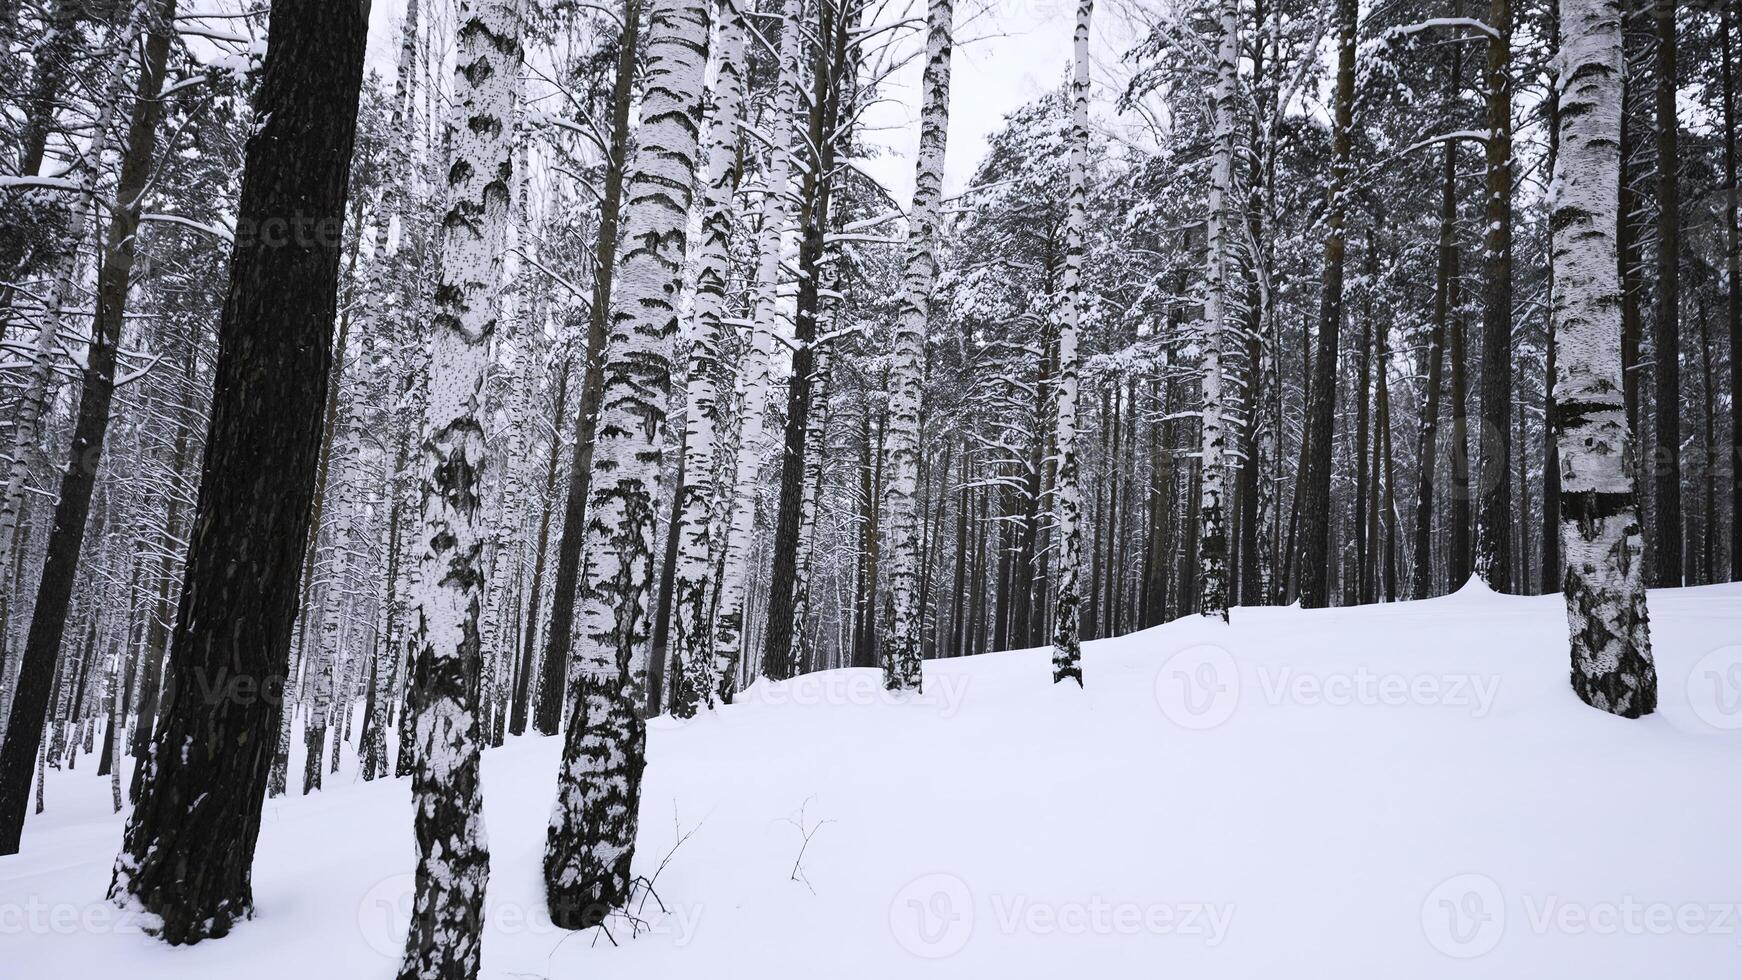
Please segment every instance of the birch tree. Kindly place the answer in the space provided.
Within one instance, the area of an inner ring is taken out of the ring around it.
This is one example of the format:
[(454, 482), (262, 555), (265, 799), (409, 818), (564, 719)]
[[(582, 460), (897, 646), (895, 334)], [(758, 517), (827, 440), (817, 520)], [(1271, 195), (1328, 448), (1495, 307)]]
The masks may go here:
[(703, 198), (688, 364), (683, 474), (679, 495), (678, 552), (672, 580), (672, 617), (667, 653), (677, 686), (671, 712), (678, 717), (692, 717), (699, 706), (713, 704), (715, 696), (709, 586), (712, 579), (712, 508), (717, 490), (715, 479), (721, 414), (718, 403), (721, 340), (728, 278), (733, 199), (738, 177), (739, 128), (743, 114), (744, 15), (739, 0), (719, 0), (717, 39), (719, 51)]
[(1228, 283), (1231, 267), (1231, 236), (1227, 224), (1227, 205), (1233, 191), (1234, 107), (1238, 50), (1236, 0), (1220, 0), (1219, 35), (1216, 58), (1216, 79), (1211, 98), (1213, 156), (1206, 217), (1207, 287), (1205, 296), (1201, 370), (1202, 400), (1199, 560), (1199, 612), (1206, 616), (1228, 619), (1228, 535), (1224, 503), (1226, 479), (1223, 373), (1221, 364), (1229, 299)]
[(744, 610), (755, 513), (755, 482), (765, 448), (764, 430), (781, 269), (781, 254), (790, 220), (790, 191), (795, 125), (799, 100), (802, 0), (784, 0), (780, 16), (775, 104), (772, 115), (768, 166), (764, 174), (761, 224), (757, 242), (757, 264), (753, 289), (749, 345), (739, 365), (744, 390), (739, 410), (736, 460), (727, 505), (724, 550), (713, 644), (718, 699), (729, 703), (736, 686), (744, 632)]
[(521, 21), (515, 0), (462, 0), (456, 12), (454, 98), (446, 126), (450, 154), (430, 345), (428, 400), (424, 418), (420, 470), (422, 505), (415, 611), (408, 643), (413, 657), (414, 763), (412, 785), (419, 856), (412, 920), (399, 973), (401, 980), (428, 980), (477, 974), (488, 863), (479, 779), (480, 731), (471, 683), (480, 659), (480, 616), (486, 576), (483, 555), (494, 529), (482, 509), (485, 481), (493, 460), (483, 430), (490, 347), (497, 323), (501, 257), (510, 216), (513, 160), (512, 114), (520, 56)]
[(938, 273), (937, 241), (942, 184), (949, 120), (949, 95), (953, 23), (953, 0), (932, 0), (928, 6), (927, 35), (915, 188), (909, 213), (902, 295), (896, 321), (889, 387), (889, 428), (885, 449), (888, 471), (884, 500), (891, 555), (890, 590), (893, 600), (893, 622), (889, 637), (881, 645), (885, 688), (897, 691), (922, 690), (921, 641), (925, 597), (917, 593), (921, 521), (916, 501), (922, 421), (921, 410), (931, 296)]
[(1059, 377), (1056, 395), (1057, 487), (1058, 534), (1061, 547), (1053, 651), (1054, 684), (1072, 680), (1082, 687), (1080, 648), (1082, 537), (1082, 508), (1079, 455), (1076, 447), (1079, 392), (1079, 331), (1085, 302), (1081, 283), (1086, 225), (1089, 77), (1089, 42), (1094, 0), (1078, 0), (1073, 35), (1073, 65), (1068, 143), (1068, 193), (1058, 339)]
[(547, 905), (554, 923), (567, 929), (591, 926), (628, 899), (646, 735), (630, 670), (634, 655), (650, 634), (649, 599), (663, 425), (698, 148), (709, 17), (704, 0), (655, 0), (650, 4), (646, 80), (636, 144), (625, 175), (624, 249), (618, 264), (604, 364), (605, 379), (594, 456), (584, 553), (588, 556), (577, 645), (579, 669), (572, 674), (573, 699), (544, 854)]
[(1644, 542), (1635, 499), (1632, 440), (1621, 387), (1619, 285), (1616, 244), (1622, 71), (1622, 10), (1617, 0), (1560, 0), (1560, 77), (1559, 146), (1550, 190), (1556, 326), (1555, 428), (1561, 467), (1561, 529), (1574, 691), (1589, 705), (1627, 718), (1654, 712), (1658, 684), (1651, 654), (1643, 565)]

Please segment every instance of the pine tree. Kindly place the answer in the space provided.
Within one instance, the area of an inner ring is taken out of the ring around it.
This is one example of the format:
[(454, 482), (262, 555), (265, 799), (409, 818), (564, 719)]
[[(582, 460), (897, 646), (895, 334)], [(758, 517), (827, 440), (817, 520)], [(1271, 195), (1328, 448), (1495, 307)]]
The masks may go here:
[[(248, 143), (238, 216), (239, 228), (261, 229), (267, 220), (296, 213), (312, 233), (289, 244), (265, 235), (239, 235), (231, 254), (229, 281), (219, 332), (220, 351), (197, 504), (169, 668), (174, 676), (138, 804), (130, 817), (108, 896), (119, 902), (134, 902), (157, 918), (153, 929), (172, 945), (221, 936), (252, 913), (251, 867), (282, 701), (302, 547), (309, 534), (309, 508), (328, 374), (340, 257), (337, 228), (344, 213), (367, 31), (366, 12), (358, 5), (282, 0), (272, 6), (268, 48), (255, 108), (258, 125)], [(224, 678), (226, 697), (200, 696), (216, 678)], [(258, 569), (258, 577), (236, 576), (236, 568)]]

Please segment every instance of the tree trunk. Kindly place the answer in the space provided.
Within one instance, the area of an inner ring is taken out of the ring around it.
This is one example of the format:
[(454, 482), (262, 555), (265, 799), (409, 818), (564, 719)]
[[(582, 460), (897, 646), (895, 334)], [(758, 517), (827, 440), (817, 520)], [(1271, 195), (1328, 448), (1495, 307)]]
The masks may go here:
[(1681, 498), (1680, 427), (1679, 246), (1680, 229), (1679, 174), (1679, 127), (1676, 104), (1677, 49), (1675, 0), (1654, 0), (1651, 10), (1657, 33), (1656, 63), (1657, 185), (1657, 239), (1652, 368), (1655, 390), (1655, 443), (1650, 470), (1654, 477), (1653, 572), (1656, 587), (1672, 587), (1682, 584), (1683, 528)]
[(1587, 704), (1624, 717), (1637, 717), (1655, 710), (1657, 681), (1651, 655), (1642, 562), (1643, 544), (1632, 489), (1629, 433), (1621, 389), (1620, 324), (1615, 299), (1619, 289), (1615, 243), (1622, 50), (1617, 0), (1560, 0), (1561, 55), (1564, 65), (1559, 145), (1551, 195), (1558, 355), (1556, 426), (1563, 470), (1561, 510), (1573, 688)]
[(1333, 421), (1335, 405), (1338, 340), (1342, 317), (1347, 195), (1351, 169), (1351, 134), (1355, 81), (1358, 8), (1355, 0), (1337, 0), (1338, 53), (1333, 126), (1331, 177), (1328, 202), (1318, 342), (1307, 415), (1305, 463), (1299, 489), (1300, 523), (1298, 593), (1304, 608), (1329, 606), (1330, 594), (1327, 579), (1329, 556), (1331, 502), (1330, 489)]
[(629, 112), (634, 88), (639, 17), (645, 0), (625, 0), (612, 100), (612, 132), (594, 256), (595, 280), (590, 304), (586, 369), (584, 375), (553, 586), (552, 603), (534, 727), (541, 735), (557, 734), (569, 685), (569, 658), (574, 636), (574, 605), (579, 585), (580, 557), (585, 539), (597, 426), (600, 414), (614, 277), (617, 271), (618, 230), (630, 137)]
[[(313, 231), (287, 247), (271, 236), (239, 235), (231, 255), (230, 287), (221, 316), (214, 396), (170, 663), (174, 677), (143, 792), (128, 825), (108, 895), (137, 903), (158, 920), (153, 929), (172, 945), (220, 936), (252, 912), (251, 866), (281, 706), (320, 430), (329, 372), (344, 210), (364, 56), (366, 17), (358, 5), (279, 0), (270, 11), (269, 44), (256, 106), (256, 128), (248, 143), (238, 215), (241, 229), (294, 213)], [(220, 697), (201, 696), (213, 682), (224, 683)], [(236, 568), (258, 569), (255, 575), (236, 576)]]
[(1512, 592), (1513, 508), (1511, 473), (1512, 340), (1512, 197), (1513, 193), (1511, 100), (1513, 89), (1511, 58), (1512, 15), (1511, 0), (1490, 0), (1488, 24), (1493, 33), (1487, 45), (1485, 80), (1487, 90), (1486, 197), (1483, 272), (1483, 322), (1481, 371), (1481, 430), (1478, 434), (1478, 506), (1475, 569), (1496, 592)]
[(646, 734), (630, 671), (637, 649), (649, 638), (650, 579), (665, 406), (687, 244), (687, 224), (697, 159), (709, 17), (703, 0), (652, 0), (649, 9), (648, 77), (633, 154), (626, 169), (625, 250), (619, 262), (604, 369), (585, 542), (588, 566), (583, 589), (573, 699), (544, 856), (546, 895), (552, 922), (565, 929), (591, 926), (628, 900)]

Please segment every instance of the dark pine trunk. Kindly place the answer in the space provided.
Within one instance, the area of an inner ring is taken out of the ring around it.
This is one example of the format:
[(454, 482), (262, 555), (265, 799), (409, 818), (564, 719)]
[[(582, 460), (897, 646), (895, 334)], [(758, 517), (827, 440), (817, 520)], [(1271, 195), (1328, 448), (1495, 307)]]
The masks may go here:
[(296, 604), (299, 565), (309, 532), (309, 514), (331, 356), (340, 246), (367, 27), (364, 7), (316, 0), (276, 0), (271, 9), (268, 50), (256, 107), (257, 130), (248, 142), (238, 216), (242, 229), (286, 219), (309, 231), (286, 244), (275, 236), (239, 236), (232, 251), (229, 288), (220, 323), (216, 378), (198, 498), (176, 622), (165, 708), (143, 794), (128, 825), (109, 893), (113, 900), (136, 903), (161, 919), (156, 931), (172, 945), (220, 936), (252, 912), (251, 869), (269, 766), (275, 746)]
[(1331, 504), (1330, 491), (1333, 422), (1335, 405), (1338, 340), (1342, 317), (1345, 245), (1346, 199), (1350, 175), (1351, 132), (1355, 82), (1356, 36), (1358, 9), (1355, 0), (1337, 0), (1338, 58), (1334, 113), (1333, 152), (1317, 348), (1306, 420), (1306, 449), (1300, 487), (1298, 595), (1305, 608), (1325, 607), (1330, 603), (1328, 572)]
[(1654, 478), (1655, 513), (1652, 528), (1654, 585), (1661, 588), (1681, 585), (1683, 568), (1680, 444), (1679, 297), (1679, 159), (1676, 95), (1677, 56), (1674, 0), (1656, 0), (1651, 10), (1657, 30), (1656, 120), (1657, 124), (1657, 260), (1652, 365), (1655, 393), (1655, 439), (1651, 471)]

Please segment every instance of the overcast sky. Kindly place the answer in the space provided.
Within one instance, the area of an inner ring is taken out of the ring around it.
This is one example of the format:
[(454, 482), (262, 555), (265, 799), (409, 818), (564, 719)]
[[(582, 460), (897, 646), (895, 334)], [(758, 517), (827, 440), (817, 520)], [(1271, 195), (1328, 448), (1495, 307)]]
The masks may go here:
[[(951, 118), (945, 180), (946, 194), (963, 188), (986, 150), (988, 136), (998, 128), (1005, 114), (1064, 82), (1070, 61), (1074, 0), (957, 0), (957, 40), (952, 67)], [(910, 58), (883, 93), (888, 100), (866, 116), (867, 140), (888, 150), (878, 158), (864, 162), (865, 169), (881, 181), (896, 200), (906, 203), (912, 193), (914, 156), (918, 141), (918, 111), (921, 58)], [(1132, 31), (1103, 3), (1093, 37), (1094, 70), (1092, 80), (1099, 113), (1108, 112), (1114, 66)], [(387, 77), (394, 72), (397, 40), (393, 29), (403, 15), (406, 0), (379, 0), (372, 6), (369, 65)], [(924, 0), (912, 0), (911, 17), (924, 17)], [(915, 47), (923, 41), (917, 30), (903, 43)], [(900, 17), (893, 7), (888, 16)]]

